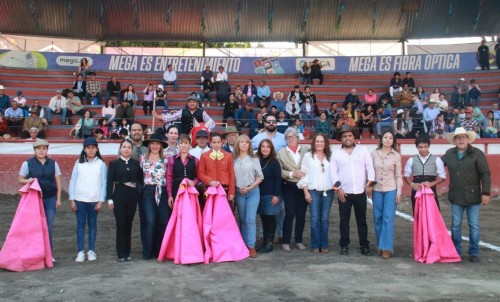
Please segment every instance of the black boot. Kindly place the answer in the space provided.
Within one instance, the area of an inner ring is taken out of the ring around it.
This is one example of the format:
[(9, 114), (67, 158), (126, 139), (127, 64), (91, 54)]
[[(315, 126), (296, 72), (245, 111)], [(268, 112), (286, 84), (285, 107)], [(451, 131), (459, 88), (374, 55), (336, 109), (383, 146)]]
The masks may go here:
[[(260, 252), (261, 249), (265, 247), (268, 241), (268, 235), (265, 233), (263, 233), (263, 237), (261, 242), (260, 243), (258, 242), (256, 243), (259, 245), (257, 249), (257, 252)], [(256, 240), (258, 241), (260, 240)]]
[(267, 235), (267, 241), (265, 241), (262, 247), (259, 251), (259, 253), (268, 253), (273, 251), (273, 247), (274, 233), (270, 233), (268, 234)]

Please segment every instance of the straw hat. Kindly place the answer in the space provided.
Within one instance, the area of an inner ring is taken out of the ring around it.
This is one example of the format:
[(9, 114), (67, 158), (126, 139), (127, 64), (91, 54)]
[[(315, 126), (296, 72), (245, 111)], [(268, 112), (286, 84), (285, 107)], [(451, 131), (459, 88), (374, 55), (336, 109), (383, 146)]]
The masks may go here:
[(450, 144), (454, 144), (454, 140), (455, 136), (460, 135), (466, 134), (467, 135), (469, 139), (469, 143), (471, 143), (475, 140), (476, 136), (476, 133), (473, 131), (466, 131), (465, 128), (461, 127), (459, 127), (454, 130), (456, 131), (452, 133), (448, 133), (446, 137), (448, 141)]

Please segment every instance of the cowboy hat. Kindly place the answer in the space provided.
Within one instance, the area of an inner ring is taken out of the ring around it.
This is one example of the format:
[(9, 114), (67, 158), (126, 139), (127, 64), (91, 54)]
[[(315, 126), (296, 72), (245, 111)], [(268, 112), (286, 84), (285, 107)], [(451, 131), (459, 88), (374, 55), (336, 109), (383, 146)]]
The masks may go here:
[(223, 138), (225, 138), (227, 134), (234, 133), (235, 133), (239, 134), (238, 129), (237, 131), (236, 127), (232, 126), (229, 126), (225, 128), (225, 131), (223, 135)]
[(338, 132), (337, 139), (338, 140), (340, 141), (343, 133), (350, 132), (351, 132), (355, 137), (357, 133), (355, 129), (350, 126), (346, 124), (343, 124)]
[(279, 91), (273, 93), (273, 98), (276, 99), (277, 99), (277, 96), (280, 95), (283, 97), (283, 93)]
[(476, 136), (476, 133), (473, 131), (466, 131), (465, 128), (461, 127), (459, 127), (454, 130), (456, 131), (452, 133), (448, 133), (446, 137), (448, 141), (450, 144), (454, 144), (454, 140), (455, 136), (460, 135), (466, 134), (467, 135), (469, 139), (469, 143), (471, 143), (475, 140)]
[(144, 140), (143, 142), (143, 146), (148, 147), (150, 142), (159, 142), (161, 143), (163, 148), (167, 148), (168, 146), (168, 144), (164, 141), (162, 139), (161, 135), (155, 133), (153, 134), (152, 134), (148, 140)]

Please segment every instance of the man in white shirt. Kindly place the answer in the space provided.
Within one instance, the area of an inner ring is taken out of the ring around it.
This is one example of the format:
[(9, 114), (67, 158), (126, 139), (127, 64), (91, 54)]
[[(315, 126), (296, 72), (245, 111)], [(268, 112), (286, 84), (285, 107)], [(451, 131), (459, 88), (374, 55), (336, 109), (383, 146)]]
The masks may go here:
[(354, 207), (360, 245), (361, 254), (368, 256), (371, 255), (368, 238), (368, 229), (366, 220), (367, 200), (367, 196), (371, 198), (375, 175), (372, 158), (369, 151), (363, 146), (356, 145), (354, 129), (347, 125), (343, 125), (339, 132), (339, 138), (342, 144), (340, 148), (333, 150), (330, 165), (333, 187), (334, 191), (338, 193), (340, 221), (340, 239), (341, 255), (348, 255), (350, 239), (349, 239), (351, 208)]
[(56, 96), (52, 97), (49, 103), (47, 112), (48, 114), (47, 118), (48, 120), (48, 124), (51, 125), (52, 121), (52, 115), (57, 114), (57, 115), (61, 114), (62, 115), (61, 124), (63, 124), (66, 122), (67, 106), (67, 102), (66, 98), (62, 95), (62, 91), (60, 90), (56, 90)]
[(177, 78), (176, 73), (173, 69), (171, 64), (170, 63), (167, 67), (167, 71), (164, 72), (163, 77), (162, 83), (164, 86), (167, 85), (173, 85), (174, 87), (174, 91), (177, 91), (178, 86), (177, 83)]
[(208, 134), (205, 130), (201, 130), (197, 132), (196, 137), (197, 146), (189, 151), (189, 154), (199, 159), (200, 159), (202, 154), (210, 150), (210, 148), (208, 145)]

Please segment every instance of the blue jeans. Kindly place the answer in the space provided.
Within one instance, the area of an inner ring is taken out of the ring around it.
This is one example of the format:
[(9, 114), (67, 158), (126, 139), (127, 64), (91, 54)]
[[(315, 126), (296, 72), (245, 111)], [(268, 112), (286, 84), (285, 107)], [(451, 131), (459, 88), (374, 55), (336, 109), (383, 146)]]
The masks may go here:
[(97, 228), (96, 224), (97, 220), (97, 213), (98, 213), (95, 209), (97, 202), (87, 202), (75, 201), (77, 208), (76, 214), (77, 222), (77, 242), (78, 252), (84, 250), (85, 229), (88, 219), (88, 228), (89, 232), (88, 239), (88, 246), (89, 250), (94, 250), (95, 246)]
[(497, 133), (489, 133), (485, 131), (483, 131), (483, 138), (496, 138), (498, 137)]
[(155, 197), (155, 190), (156, 186), (152, 185), (146, 185), (143, 190), (143, 197), (142, 202), (139, 202), (141, 238), (143, 249), (143, 258), (145, 260), (157, 257), (160, 249), (163, 237), (170, 215), (170, 208), (168, 207), (167, 200), (166, 187), (162, 187), (162, 193), (160, 199), (159, 205), (156, 204)]
[(171, 81), (172, 82), (167, 82), (167, 81), (163, 79), (162, 82), (162, 83), (164, 86), (166, 92), (166, 85), (173, 85), (174, 89), (174, 91), (176, 91), (178, 87), (177, 80)]
[(278, 237), (283, 237), (283, 225), (285, 214), (284, 204), (283, 195), (281, 194), (279, 198), (280, 198), (279, 202), (279, 206), (280, 208), (279, 212), (276, 216), (277, 230)]
[[(107, 103), (107, 101), (112, 95), (112, 93), (108, 91), (106, 91), (105, 103), (106, 101)], [(121, 102), (121, 93), (117, 93), (116, 96), (118, 104), (119, 103)]]
[(479, 254), (480, 231), (479, 224), (480, 210), (481, 204), (469, 205), (465, 206), (452, 203), (451, 205), (452, 217), (452, 224), (451, 229), (452, 235), (452, 239), (458, 254), (461, 255), (462, 253), (462, 249), (461, 245), (462, 237), (461, 229), (463, 217), (464, 209), (467, 213), (467, 220), (469, 227), (469, 247), (468, 254), (471, 256), (478, 256)]
[(393, 251), (394, 233), (394, 221), (396, 209), (396, 196), (397, 190), (384, 192), (374, 191), (372, 196), (373, 204), (374, 226), (376, 236), (377, 244), (379, 250)]
[(57, 114), (61, 114), (62, 115), (62, 119), (61, 124), (64, 124), (66, 121), (67, 112), (67, 108), (61, 108), (61, 111), (58, 113), (57, 113), (54, 111), (51, 110), (53, 109), (48, 108), (47, 113), (47, 118), (48, 122), (51, 122), (52, 120), (52, 115)]
[(377, 134), (378, 135), (380, 136), (382, 133), (382, 128), (391, 128), (392, 130), (393, 125), (391, 120), (386, 120), (388, 121), (381, 121), (376, 124), (376, 128)]
[(245, 194), (239, 193), (239, 189), (237, 187), (235, 197), (239, 216), (241, 232), (244, 241), (247, 246), (251, 248), (255, 247), (256, 233), (256, 216), (258, 207), (260, 200), (260, 195), (259, 188), (257, 187)]
[(52, 238), (53, 222), (55, 217), (56, 211), (56, 196), (52, 196), (54, 197), (44, 198), (43, 201), (43, 205), (47, 223), (48, 230), (51, 249), (52, 249)]
[(310, 205), (311, 235), (311, 248), (328, 248), (328, 240), (329, 220), (330, 212), (334, 196), (334, 192), (330, 189), (331, 190), (326, 191), (326, 196), (324, 196), (323, 191), (310, 190), (309, 192), (312, 198), (312, 201)]

